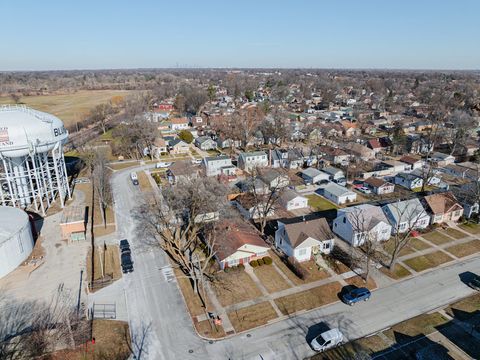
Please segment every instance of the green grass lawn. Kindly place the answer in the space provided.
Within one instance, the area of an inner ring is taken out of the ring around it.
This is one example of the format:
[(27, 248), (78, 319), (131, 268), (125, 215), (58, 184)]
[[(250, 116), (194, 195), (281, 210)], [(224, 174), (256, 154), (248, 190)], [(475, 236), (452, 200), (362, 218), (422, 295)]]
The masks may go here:
[(320, 196), (315, 194), (310, 194), (312, 195), (305, 195), (308, 199), (308, 205), (315, 211), (321, 211), (333, 209), (338, 209), (338, 207), (334, 204)]
[(449, 256), (441, 251), (437, 251), (426, 255), (424, 255), (405, 260), (403, 262), (415, 271), (419, 272), (423, 271), (427, 269), (436, 267), (442, 264), (454, 260)]
[(438, 231), (433, 231), (431, 232), (426, 234), (422, 234), (421, 237), (437, 245), (440, 245), (453, 241), (452, 239)]

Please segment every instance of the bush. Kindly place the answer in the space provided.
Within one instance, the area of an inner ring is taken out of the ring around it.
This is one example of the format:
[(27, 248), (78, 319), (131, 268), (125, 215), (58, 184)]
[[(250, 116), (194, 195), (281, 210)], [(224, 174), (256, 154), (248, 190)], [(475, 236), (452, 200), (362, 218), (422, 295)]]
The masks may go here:
[(243, 271), (245, 268), (246, 267), (242, 264), (239, 264), (237, 267), (237, 268), (239, 271)]
[(258, 265), (260, 266), (264, 265), (264, 263), (263, 259), (257, 259)]
[(178, 135), (179, 138), (185, 142), (189, 144), (193, 142), (193, 136), (191, 132), (187, 130), (181, 130)]
[(262, 259), (265, 265), (271, 265), (273, 261), (271, 257), (265, 256), (267, 257), (265, 257)]
[(304, 279), (306, 275), (304, 270), (300, 265), (293, 257), (289, 257), (287, 260), (286, 264), (289, 268), (298, 278), (302, 280)]
[(249, 262), (250, 266), (254, 267), (254, 268), (258, 266), (259, 264), (257, 260), (253, 260)]
[(225, 267), (224, 270), (225, 273), (227, 273), (231, 271), (233, 269), (229, 267)]

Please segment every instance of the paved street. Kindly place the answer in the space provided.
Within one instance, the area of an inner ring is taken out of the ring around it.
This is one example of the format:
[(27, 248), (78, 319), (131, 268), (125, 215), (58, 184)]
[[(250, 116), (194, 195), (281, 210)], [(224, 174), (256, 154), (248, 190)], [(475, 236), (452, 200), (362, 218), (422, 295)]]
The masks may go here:
[[(164, 268), (169, 266), (164, 254), (157, 250), (147, 251), (140, 249), (141, 243), (135, 234), (135, 227), (131, 213), (141, 192), (131, 184), (128, 176), (132, 169), (114, 173), (113, 186), (119, 238), (127, 238), (131, 243), (136, 270), (122, 279), (128, 316), (134, 335), (142, 325), (151, 324), (148, 352), (148, 359), (302, 359), (313, 354), (305, 340), (309, 327), (320, 322), (325, 322), (332, 327), (339, 327), (350, 340), (361, 337), (385, 328), (399, 322), (455, 301), (474, 292), (459, 280), (458, 274), (468, 270), (480, 274), (480, 258), (475, 258), (430, 272), (411, 279), (382, 288), (374, 292), (370, 301), (351, 307), (338, 303), (240, 335), (211, 344), (199, 338), (194, 331), (191, 321), (176, 283), (166, 276)], [(139, 167), (134, 170), (139, 170), (147, 167)], [(119, 296), (116, 290), (114, 297)]]

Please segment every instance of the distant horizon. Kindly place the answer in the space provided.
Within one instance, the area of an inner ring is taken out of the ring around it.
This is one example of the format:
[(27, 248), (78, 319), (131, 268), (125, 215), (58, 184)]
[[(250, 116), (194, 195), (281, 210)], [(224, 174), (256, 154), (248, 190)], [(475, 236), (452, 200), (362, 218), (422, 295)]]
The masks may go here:
[(16, 72), (45, 71), (87, 71), (117, 69), (193, 69), (313, 69), (390, 70), (475, 71), (480, 69), (480, 49), (478, 45), (480, 2), (475, 0), (441, 1), (432, 0), (391, 2), (380, 0), (358, 1), (352, 0), (332, 1), (297, 0), (294, 4), (286, 0), (246, 0), (241, 3), (228, 3), (218, 0), (199, 1), (191, 0), (178, 1), (146, 0), (136, 3), (125, 0), (85, 0), (81, 2), (15, 0), (0, 2), (0, 13), (4, 14), (0, 26), (0, 32), (9, 35), (2, 38), (2, 55), (0, 59), (0, 71)]

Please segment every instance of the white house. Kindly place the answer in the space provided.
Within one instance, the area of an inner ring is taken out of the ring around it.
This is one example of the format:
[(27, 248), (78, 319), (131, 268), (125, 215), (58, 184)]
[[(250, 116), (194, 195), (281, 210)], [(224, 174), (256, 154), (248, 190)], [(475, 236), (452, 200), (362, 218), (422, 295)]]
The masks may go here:
[(172, 118), (170, 122), (170, 126), (171, 130), (177, 131), (181, 130), (188, 129), (189, 126), (189, 122), (187, 118)]
[(184, 154), (189, 152), (189, 145), (185, 142), (179, 139), (175, 139), (171, 141), (170, 140), (169, 145), (170, 153), (173, 154)]
[(421, 188), (423, 184), (423, 179), (413, 174), (409, 173), (400, 173), (396, 175), (394, 179), (394, 183), (403, 187), (410, 190), (417, 188)]
[(255, 152), (244, 152), (239, 155), (238, 160), (238, 167), (243, 170), (250, 171), (258, 167), (268, 167), (268, 158), (266, 153), (262, 151), (257, 151)]
[(423, 206), (418, 198), (414, 198), (408, 200), (391, 203), (386, 205), (382, 208), (389, 221), (392, 226), (392, 234), (397, 232), (402, 233), (415, 229), (426, 229), (430, 223), (430, 217), (425, 210)]
[(227, 175), (230, 176), (235, 175), (236, 171), (236, 167), (232, 163), (230, 157), (222, 155), (224, 156), (210, 157), (205, 157), (202, 162), (204, 167), (205, 167), (206, 175), (209, 176)]
[(290, 183), (290, 179), (286, 172), (278, 169), (263, 168), (265, 169), (259, 169), (259, 176), (262, 181), (269, 186), (270, 189), (281, 189), (287, 187)]
[(278, 228), (275, 233), (275, 246), (283, 251), (287, 256), (291, 256), (300, 262), (310, 260), (314, 255), (322, 253), (328, 254), (333, 249), (334, 243), (334, 236), (329, 227), (324, 217), (311, 220), (297, 219), (286, 219), (278, 222)]
[(321, 195), (338, 205), (344, 204), (348, 202), (352, 202), (356, 201), (357, 195), (355, 192), (351, 191), (344, 187), (332, 182), (330, 182), (321, 188)]
[(280, 204), (288, 211), (297, 209), (308, 208), (308, 198), (305, 197), (300, 195), (300, 194), (295, 191), (290, 189), (287, 189), (281, 193), (279, 200)]
[(349, 243), (353, 246), (361, 246), (366, 240), (375, 241), (387, 241), (391, 235), (392, 227), (385, 215), (380, 207), (366, 204), (356, 206), (338, 210), (337, 217), (333, 222), (333, 232)]
[(219, 236), (215, 244), (216, 257), (222, 269), (235, 266), (242, 264), (249, 263), (250, 261), (258, 259), (268, 255), (269, 248), (255, 230), (255, 229), (244, 223), (223, 222), (219, 225), (217, 225), (217, 232), (222, 235)]
[(344, 172), (340, 169), (334, 167), (328, 166), (324, 168), (323, 167), (322, 171), (330, 176), (330, 180), (335, 180), (344, 179), (345, 177), (345, 176)]
[(263, 213), (267, 211), (267, 217), (270, 217), (274, 215), (274, 207), (272, 206), (267, 210), (267, 204), (260, 199), (256, 202), (254, 195), (250, 193), (246, 193), (237, 196), (234, 201), (234, 204), (245, 219), (250, 220), (254, 220), (260, 218)]
[(217, 145), (216, 143), (211, 137), (207, 136), (201, 136), (197, 138), (196, 138), (194, 142), (195, 146), (205, 151), (208, 150), (212, 150), (216, 149)]
[(330, 179), (330, 175), (317, 169), (310, 167), (306, 169), (305, 169), (301, 172), (301, 176), (305, 182), (305, 183), (310, 184), (316, 184), (321, 182), (322, 181), (327, 181)]
[(453, 164), (455, 160), (455, 157), (451, 155), (438, 152), (433, 152), (430, 157), (429, 161), (434, 163), (439, 167), (443, 167), (450, 164)]

